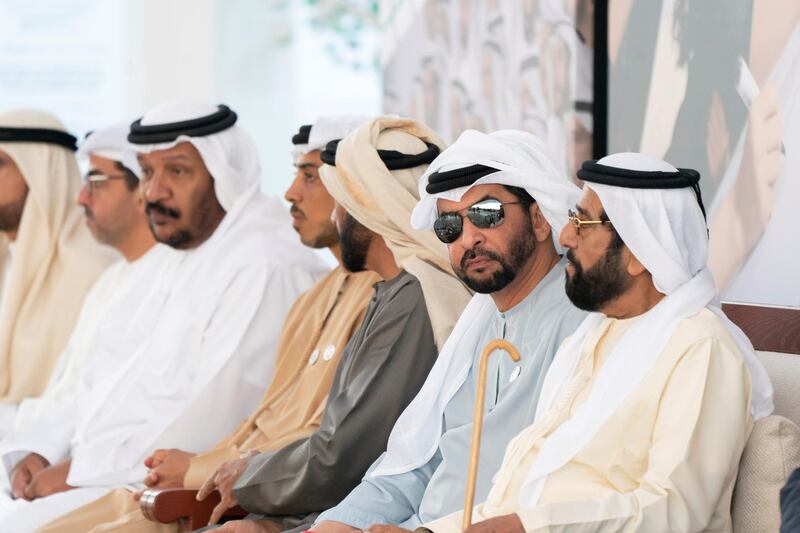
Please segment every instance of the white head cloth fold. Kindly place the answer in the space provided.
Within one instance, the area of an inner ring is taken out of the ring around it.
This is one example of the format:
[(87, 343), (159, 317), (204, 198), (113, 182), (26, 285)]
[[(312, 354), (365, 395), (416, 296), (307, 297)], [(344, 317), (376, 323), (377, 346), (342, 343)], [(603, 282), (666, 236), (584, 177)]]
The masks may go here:
[(79, 147), (76, 156), (80, 158), (94, 155), (115, 161), (122, 162), (123, 158), (123, 152), (128, 151), (128, 145), (127, 136), (130, 130), (129, 123), (127, 122), (95, 130), (88, 134)]
[[(214, 180), (214, 189), (220, 205), (229, 213), (238, 205), (244, 203), (259, 190), (261, 169), (256, 148), (250, 136), (240, 126), (234, 125), (224, 130), (210, 135), (200, 136), (181, 135), (173, 141), (153, 144), (129, 144), (129, 149), (139, 153), (148, 153), (172, 148), (181, 142), (189, 142), (197, 149)], [(147, 112), (141, 119), (141, 126), (148, 126), (179, 122), (207, 116), (217, 112), (217, 107), (211, 104), (181, 101), (174, 101), (162, 104)]]
[(356, 115), (337, 115), (335, 116), (323, 116), (318, 118), (311, 127), (307, 144), (297, 145), (294, 148), (293, 155), (306, 154), (316, 150), (324, 149), (329, 142), (336, 140), (342, 139), (348, 135), (360, 125), (366, 121), (368, 117)]
[[(487, 134), (468, 129), (430, 165), (419, 186), (421, 199), (414, 210), (411, 223), (418, 228), (431, 228), (437, 215), (436, 200), (440, 198), (457, 201), (473, 186), (492, 183), (524, 188), (535, 199), (545, 217), (555, 231), (560, 230), (566, 222), (567, 211), (578, 199), (580, 191), (558, 168), (552, 156), (541, 141), (531, 134), (521, 131), (505, 130)], [(446, 406), (465, 381), (472, 366), (473, 357), (482, 347), (477, 345), (485, 326), (498, 311), (490, 295), (476, 294), (468, 304), (443, 348), (423, 387), (395, 424), (388, 442), (387, 451), (379, 465), (371, 471), (371, 476), (392, 475), (410, 471), (426, 463), (438, 449), (441, 436), (443, 414)], [(478, 179), (473, 185), (435, 194), (425, 192), (429, 176), (440, 170), (447, 171), (480, 163), (501, 170)]]
[(446, 248), (430, 231), (419, 231), (412, 228), (410, 222), (411, 211), (418, 200), (417, 183), (426, 166), (389, 171), (376, 150), (394, 150), (406, 154), (419, 154), (427, 149), (426, 142), (440, 147), (445, 146), (438, 135), (422, 123), (409, 119), (389, 117), (377, 117), (367, 121), (340, 142), (336, 154), (336, 166), (322, 165), (320, 175), (328, 191), (341, 206), (359, 222), (382, 237), (394, 256), (396, 263), (419, 280), (423, 291), (437, 346), (442, 347), (471, 295), (453, 273)]
[[(86, 228), (81, 210), (75, 203), (81, 184), (79, 171), (74, 154), (63, 146), (41, 142), (5, 142), (0, 142), (0, 149), (15, 162), (29, 189), (19, 226), (10, 270), (4, 273), (7, 289), (0, 302), (0, 401), (16, 403), (26, 397), (37, 396), (43, 391), (51, 370), (68, 339), (80, 310), (84, 295), (114, 258), (112, 250), (98, 244)], [(49, 113), (33, 110), (14, 110), (0, 113), (0, 127), (42, 129), (65, 131), (63, 124)]]
[[(755, 421), (773, 412), (771, 381), (744, 333), (728, 319), (717, 305), (716, 287), (706, 265), (708, 244), (705, 222), (694, 191), (690, 188), (664, 189), (635, 189), (588, 182), (584, 185), (597, 193), (608, 216), (624, 243), (652, 275), (655, 287), (667, 296), (637, 320), (615, 346), (600, 371), (585, 402), (577, 409), (572, 417), (546, 438), (520, 492), (520, 505), (524, 508), (536, 505), (548, 475), (566, 464), (597, 432), (652, 368), (679, 323), (706, 308), (716, 314), (725, 324), (749, 369), (751, 376), (751, 415)], [(573, 335), (566, 340), (556, 355), (545, 380), (536, 413), (536, 422), (549, 414), (567, 387), (576, 367), (585, 338), (605, 316), (599, 313), (593, 313), (586, 318)], [(624, 153), (608, 156), (598, 161), (600, 165), (642, 171), (678, 172), (676, 168), (662, 161), (639, 154)]]

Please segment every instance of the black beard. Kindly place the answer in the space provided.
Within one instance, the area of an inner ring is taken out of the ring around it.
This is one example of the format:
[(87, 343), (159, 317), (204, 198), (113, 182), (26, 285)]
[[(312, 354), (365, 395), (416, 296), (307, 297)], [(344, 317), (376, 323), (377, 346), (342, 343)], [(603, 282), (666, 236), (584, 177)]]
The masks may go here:
[[(221, 221), (217, 219), (216, 208), (222, 209), (213, 193), (205, 197), (192, 216), (191, 228), (177, 229), (166, 237), (161, 237), (156, 233), (154, 224), (148, 219), (148, 224), (154, 237), (157, 241), (176, 249), (183, 250), (197, 247), (210, 237)], [(159, 202), (148, 202), (145, 207), (145, 212), (148, 214), (154, 211), (178, 220), (182, 217), (179, 210), (165, 206)], [(224, 209), (222, 212), (224, 217)]]
[(365, 270), (366, 257), (374, 234), (347, 213), (342, 221), (338, 237), (341, 250), (341, 258), (343, 266), (350, 272), (361, 272)]
[[(498, 292), (503, 289), (514, 280), (522, 267), (533, 254), (536, 248), (536, 242), (532, 231), (528, 232), (520, 232), (510, 244), (508, 256), (504, 257), (496, 253), (478, 246), (465, 252), (461, 261), (460, 268), (456, 270), (456, 274), (469, 288), (478, 293), (487, 294)], [(500, 265), (500, 269), (496, 271), (487, 279), (475, 279), (466, 274), (466, 261), (481, 256), (497, 261)]]
[(610, 247), (602, 258), (588, 270), (584, 270), (574, 258), (572, 250), (567, 250), (566, 257), (571, 263), (574, 270), (572, 275), (566, 274), (565, 290), (569, 299), (576, 307), (585, 311), (593, 312), (598, 310), (627, 291), (632, 281), (625, 271), (621, 264), (621, 256), (622, 245)]
[(27, 196), (27, 191), (25, 196), (18, 201), (1, 206), (0, 207), (0, 231), (5, 232), (10, 232), (17, 231), (19, 228)]
[(193, 235), (188, 230), (177, 230), (165, 237), (162, 237), (157, 234), (154, 224), (149, 223), (150, 230), (155, 240), (172, 248), (181, 250), (191, 248), (191, 243), (195, 240)]

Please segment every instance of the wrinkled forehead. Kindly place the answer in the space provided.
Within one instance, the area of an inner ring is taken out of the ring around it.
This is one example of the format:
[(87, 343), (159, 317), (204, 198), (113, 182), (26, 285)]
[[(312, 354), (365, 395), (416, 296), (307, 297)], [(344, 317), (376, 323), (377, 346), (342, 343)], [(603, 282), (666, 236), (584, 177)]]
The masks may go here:
[(180, 162), (198, 164), (205, 166), (201, 155), (195, 146), (192, 143), (184, 141), (177, 144), (169, 148), (153, 150), (148, 152), (137, 152), (137, 158), (140, 164), (163, 164), (169, 162)]
[(582, 191), (582, 194), (576, 205), (579, 211), (583, 211), (584, 214), (594, 217), (598, 217), (606, 211), (599, 196), (588, 184), (585, 184)]

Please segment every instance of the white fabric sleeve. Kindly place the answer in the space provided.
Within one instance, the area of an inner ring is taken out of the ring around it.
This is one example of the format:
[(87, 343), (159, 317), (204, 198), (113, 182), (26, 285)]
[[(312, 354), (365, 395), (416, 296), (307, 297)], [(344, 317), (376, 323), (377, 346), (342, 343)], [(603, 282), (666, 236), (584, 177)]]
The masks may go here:
[(141, 483), (146, 473), (142, 460), (157, 448), (177, 448), (197, 453), (209, 449), (230, 431), (255, 408), (271, 378), (274, 365), (274, 355), (285, 317), (294, 300), (314, 283), (312, 276), (305, 271), (272, 264), (245, 268), (232, 279), (207, 325), (202, 330), (188, 330), (182, 352), (159, 362), (159, 368), (136, 369), (137, 378), (121, 385), (121, 390), (136, 391), (142, 396), (138, 399), (113, 398), (112, 405), (120, 405), (119, 412), (100, 413), (105, 422), (102, 436), (89, 430), (73, 450), (73, 460), (68, 483), (75, 486), (130, 485)]

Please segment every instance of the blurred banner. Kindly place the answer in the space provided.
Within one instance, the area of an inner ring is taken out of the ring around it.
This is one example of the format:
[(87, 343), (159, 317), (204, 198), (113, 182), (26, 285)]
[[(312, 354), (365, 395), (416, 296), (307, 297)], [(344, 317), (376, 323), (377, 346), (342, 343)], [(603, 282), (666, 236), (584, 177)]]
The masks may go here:
[(593, 0), (387, 0), (381, 3), (381, 28), (384, 34), (381, 58), (384, 86), (384, 111), (421, 119), (452, 143), (463, 130), (472, 128), (488, 132), (506, 128), (527, 130), (543, 138), (562, 162), (569, 175), (574, 176), (575, 165), (592, 156)]
[(800, 4), (797, 0), (613, 0), (609, 3), (608, 40), (609, 66), (608, 152), (640, 151), (663, 158), (677, 166), (697, 168), (701, 173), (701, 186), (709, 217), (710, 239), (710, 265), (725, 301), (794, 307), (800, 307), (800, 241), (796, 211), (800, 196)]

